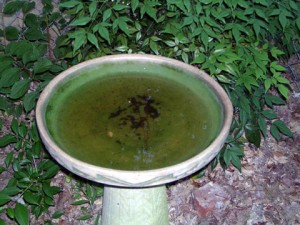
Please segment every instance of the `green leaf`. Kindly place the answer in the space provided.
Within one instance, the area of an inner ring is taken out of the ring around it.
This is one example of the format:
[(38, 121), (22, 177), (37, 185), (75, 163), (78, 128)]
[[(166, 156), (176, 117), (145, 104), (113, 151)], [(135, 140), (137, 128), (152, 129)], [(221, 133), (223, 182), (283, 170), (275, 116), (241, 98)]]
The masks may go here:
[(231, 159), (231, 155), (228, 149), (226, 148), (224, 152), (224, 154), (223, 158), (227, 167), (228, 165), (229, 167)]
[(28, 225), (29, 223), (28, 213), (28, 209), (23, 205), (19, 203), (16, 203), (15, 210), (15, 214), (14, 212), (16, 220), (17, 221), (19, 225)]
[(41, 30), (38, 28), (29, 28), (25, 33), (25, 35), (24, 33), (26, 39), (30, 41), (46, 40), (47, 39), (45, 34), (43, 34)]
[(88, 182), (86, 185), (86, 194), (88, 199), (90, 199), (94, 197), (94, 191), (92, 189), (90, 184)]
[(159, 55), (158, 48), (158, 47), (157, 43), (151, 40), (150, 41), (150, 49), (157, 55)]
[(34, 108), (36, 104), (36, 100), (38, 99), (39, 95), (39, 91), (35, 91), (33, 92), (27, 93), (24, 97), (23, 102), (25, 111), (28, 112), (32, 110)]
[(272, 79), (266, 78), (264, 82), (265, 91), (268, 91), (270, 88), (272, 84)]
[(170, 47), (175, 47), (176, 45), (176, 43), (174, 41), (168, 40), (163, 42), (165, 43), (165, 44)]
[(77, 19), (76, 19), (69, 24), (69, 26), (83, 26), (87, 24), (92, 20), (91, 17), (81, 17)]
[(110, 36), (109, 32), (107, 28), (101, 25), (99, 25), (98, 32), (102, 38), (104, 38), (110, 45)]
[(66, 1), (62, 3), (59, 4), (60, 7), (68, 8), (72, 8), (80, 4), (83, 4), (81, 2), (73, 0), (69, 0), (67, 1)]
[(263, 11), (257, 8), (258, 9), (255, 9), (256, 14), (260, 17), (267, 21), (268, 21), (268, 19)]
[(5, 35), (7, 39), (8, 40), (10, 41), (15, 40), (17, 39), (19, 35), (19, 31), (16, 27), (10, 26), (9, 26), (5, 28)]
[(49, 59), (45, 58), (43, 59), (42, 59), (38, 61), (34, 64), (33, 71), (35, 74), (39, 74), (44, 72), (50, 69), (53, 65), (53, 64)]
[[(259, 22), (254, 22), (253, 24), (253, 28), (257, 38), (259, 38), (261, 27)], [(258, 21), (260, 20), (255, 20)]]
[(237, 83), (238, 85), (242, 85), (246, 87), (249, 92), (251, 92), (251, 86), (255, 86), (257, 87), (259, 86), (255, 78), (248, 74), (248, 75), (246, 74), (242, 75), (242, 76), (238, 78)]
[(54, 206), (54, 202), (53, 197), (50, 198), (49, 196), (45, 196), (44, 198), (44, 202), (49, 206)]
[(131, 0), (131, 7), (133, 14), (137, 8), (139, 4), (139, 0)]
[(219, 82), (227, 84), (231, 84), (230, 78), (229, 80), (225, 75), (219, 74), (215, 77), (217, 78)]
[(256, 124), (251, 123), (247, 123), (245, 127), (245, 135), (249, 142), (253, 143), (256, 147), (260, 147), (261, 139), (259, 128)]
[(12, 58), (8, 57), (7, 57), (4, 55), (0, 55), (0, 59), (1, 63), (0, 72), (1, 73), (6, 70), (11, 68), (14, 62), (14, 60)]
[(43, 182), (42, 186), (43, 188), (44, 193), (51, 198), (53, 198), (53, 196), (61, 191), (62, 190), (58, 187), (54, 186), (50, 186), (50, 182)]
[(112, 8), (117, 11), (120, 11), (127, 8), (129, 7), (127, 5), (119, 4), (114, 4), (114, 6)]
[(225, 148), (223, 158), (225, 163), (227, 167), (230, 165), (230, 161), (240, 172), (241, 168), (241, 157), (245, 156), (244, 155), (243, 148), (236, 145), (231, 145), (233, 146), (227, 146), (229, 147)]
[(6, 4), (5, 5), (3, 11), (4, 14), (9, 15), (10, 15), (17, 12), (18, 11), (23, 7), (24, 3), (24, 1), (21, 1), (17, 0), (15, 1), (11, 1)]
[(104, 22), (110, 18), (112, 13), (112, 11), (110, 8), (104, 11), (102, 21)]
[(11, 122), (11, 129), (15, 135), (16, 133), (17, 135), (18, 131), (19, 125), (17, 120), (14, 118), (13, 118)]
[(280, 137), (280, 134), (278, 128), (273, 124), (272, 124), (270, 129), (271, 135), (276, 139), (274, 140), (279, 141)]
[(278, 64), (276, 63), (278, 62), (273, 62), (270, 64), (270, 68), (271, 68), (277, 71), (286, 71), (286, 68)]
[(34, 9), (35, 5), (35, 2), (25, 2), (22, 8), (23, 13), (25, 14), (29, 12), (33, 9)]
[(15, 83), (12, 87), (10, 97), (12, 99), (17, 99), (23, 96), (28, 90), (30, 84), (30, 80), (28, 79), (23, 79), (25, 80), (21, 80)]
[(189, 60), (188, 55), (186, 52), (182, 52), (181, 59), (182, 57), (183, 62), (186, 62), (184, 63), (189, 64)]
[(42, 176), (43, 179), (49, 179), (53, 177), (57, 174), (60, 169), (61, 168), (57, 165), (55, 165), (51, 167), (47, 169), (47, 170)]
[(41, 198), (40, 195), (41, 197), (40, 193), (39, 195), (34, 194), (30, 191), (26, 191), (23, 195), (24, 200), (28, 203), (32, 205), (39, 205), (40, 203)]
[(21, 122), (18, 129), (18, 135), (23, 138), (26, 136), (28, 130), (26, 124), (23, 122)]
[(296, 24), (298, 28), (299, 31), (300, 29), (300, 15), (296, 20)]
[(185, 17), (183, 20), (182, 28), (183, 27), (187, 26), (193, 23), (194, 21), (193, 16), (187, 16), (189, 17)]
[(228, 64), (230, 63), (226, 64), (225, 63), (225, 67), (224, 70), (229, 73), (235, 76), (237, 76), (239, 74), (238, 69), (233, 63)]
[(230, 143), (233, 145), (230, 147), (230, 151), (232, 151), (236, 156), (240, 156), (240, 157), (244, 156), (244, 150), (242, 146), (238, 143), (234, 142), (236, 143)]
[(279, 15), (282, 10), (281, 10), (277, 8), (276, 8), (272, 10), (269, 16), (275, 16)]
[(241, 173), (241, 159), (235, 155), (234, 156), (233, 154), (232, 159), (231, 161), (235, 168), (237, 168)]
[(125, 52), (129, 49), (128, 46), (127, 46), (121, 45), (123, 46), (119, 46), (115, 48), (116, 51)]
[[(217, 167), (219, 160), (219, 155), (221, 154), (219, 154), (211, 161), (210, 166), (211, 164), (211, 169), (213, 170)], [(205, 171), (205, 169), (203, 170), (204, 169), (200, 170), (199, 176), (197, 177), (201, 177), (200, 178), (204, 176), (205, 174), (206, 169)]]
[(25, 65), (30, 62), (36, 61), (43, 57), (46, 52), (47, 48), (47, 45), (45, 44), (30, 44), (30, 49), (22, 54), (22, 60)]
[(142, 19), (145, 13), (155, 20), (156, 22), (157, 20), (156, 14), (157, 10), (152, 6), (154, 6), (153, 3), (150, 2), (150, 1), (145, 1), (143, 6), (142, 4), (142, 6), (140, 11)]
[(35, 29), (39, 28), (40, 24), (38, 16), (32, 13), (30, 13), (26, 15), (25, 20), (26, 21), (24, 21), (27, 26), (31, 28), (35, 28)]
[(268, 119), (272, 120), (273, 119), (277, 118), (277, 114), (272, 110), (264, 110), (262, 113), (262, 115)]
[(13, 160), (13, 151), (12, 151), (8, 153), (5, 158), (5, 165), (7, 169), (11, 164)]
[(52, 214), (52, 218), (55, 219), (57, 219), (61, 217), (64, 213), (64, 211), (56, 211)]
[(119, 28), (128, 36), (130, 36), (128, 24), (127, 25), (128, 18), (126, 17), (121, 17), (116, 20)]
[(87, 200), (77, 200), (79, 201), (72, 202), (71, 205), (80, 205), (89, 203), (89, 201)]
[(289, 137), (294, 138), (294, 134), (291, 131), (286, 125), (283, 121), (279, 120), (278, 120), (274, 122), (273, 123), (272, 125), (276, 126), (280, 132)]
[(11, 201), (11, 197), (7, 194), (0, 192), (0, 206), (4, 205), (5, 204), (10, 201)]
[(290, 83), (286, 78), (279, 76), (274, 79), (276, 79), (278, 83), (285, 84), (290, 84)]
[[(7, 213), (8, 217), (11, 217), (9, 218), (14, 219), (14, 210), (13, 209), (9, 207), (8, 209), (7, 207)], [(5, 223), (3, 224), (5, 225)], [(1, 224), (1, 223), (0, 222), (0, 224)]]
[(93, 16), (97, 9), (97, 3), (98, 2), (94, 1), (90, 3), (89, 6), (89, 11), (90, 17), (94, 17)]
[(288, 98), (289, 90), (286, 86), (282, 84), (278, 84), (278, 89), (279, 91), (282, 95), (284, 97), (287, 99)]
[(37, 217), (38, 217), (42, 214), (45, 209), (46, 205), (45, 206), (45, 207), (40, 206), (34, 207), (32, 207), (32, 209), (31, 213)]
[(258, 119), (258, 124), (261, 131), (265, 138), (267, 137), (267, 127), (266, 122), (264, 118), (260, 116)]
[(6, 225), (6, 224), (3, 219), (0, 218), (0, 225)]
[(9, 68), (4, 71), (3, 72), (0, 81), (0, 88), (4, 87), (8, 87), (12, 86), (15, 82), (19, 80), (20, 76), (20, 72), (19, 68), (16, 68), (12, 67), (14, 68)]
[(7, 170), (2, 166), (0, 166), (0, 174), (1, 174), (5, 171)]
[(73, 53), (74, 53), (81, 47), (86, 43), (86, 37), (85, 33), (82, 34), (77, 36), (74, 41), (73, 46)]
[(268, 6), (269, 5), (267, 1), (265, 0), (255, 0), (255, 2), (264, 6)]
[(295, 2), (291, 0), (290, 2), (289, 0), (289, 3), (290, 7), (294, 10), (299, 11), (299, 9), (296, 3)]
[(92, 43), (98, 50), (99, 48), (98, 41), (96, 36), (92, 33), (88, 33), (87, 36), (87, 38), (91, 44)]
[(86, 215), (82, 216), (76, 219), (79, 220), (87, 220), (93, 217), (92, 215)]
[(239, 98), (240, 101), (239, 102), (240, 106), (243, 110), (249, 114), (250, 114), (250, 103), (249, 99), (242, 95), (240, 95)]
[(6, 194), (10, 196), (14, 196), (20, 192), (20, 189), (18, 187), (14, 186), (8, 186), (9, 184), (2, 190), (1, 194), (2, 193)]
[(271, 107), (273, 107), (273, 104), (278, 105), (284, 105), (286, 102), (284, 100), (277, 96), (273, 95), (267, 93), (265, 96), (265, 100), (267, 105)]
[(47, 170), (51, 168), (52, 167), (58, 166), (57, 165), (54, 161), (47, 159), (48, 160), (44, 160), (41, 164), (40, 162), (39, 167), (43, 170)]
[(206, 57), (204, 54), (200, 53), (196, 58), (195, 57), (192, 63), (193, 64), (201, 64), (205, 61)]
[(276, 57), (284, 54), (286, 54), (284, 52), (275, 47), (272, 47), (270, 51), (272, 56), (275, 58), (278, 58)]
[(279, 21), (283, 29), (284, 31), (286, 27), (288, 21), (286, 16), (285, 11), (282, 11), (279, 15)]
[(241, 35), (240, 30), (238, 26), (234, 26), (232, 29), (232, 33), (234, 38), (236, 42), (240, 42), (239, 41), (241, 37)]
[(4, 136), (0, 138), (0, 147), (4, 147), (10, 144), (15, 143), (17, 142), (17, 138), (11, 134), (8, 134), (4, 135)]

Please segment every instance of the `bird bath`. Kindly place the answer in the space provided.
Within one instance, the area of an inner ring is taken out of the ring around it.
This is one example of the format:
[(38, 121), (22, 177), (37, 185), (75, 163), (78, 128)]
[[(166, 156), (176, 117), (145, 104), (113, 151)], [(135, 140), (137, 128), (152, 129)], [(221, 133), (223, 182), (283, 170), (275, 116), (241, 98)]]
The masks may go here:
[(104, 190), (102, 216), (102, 225), (162, 225), (169, 224), (165, 184), (185, 177), (197, 171), (209, 163), (217, 154), (223, 145), (228, 134), (232, 118), (232, 105), (224, 90), (208, 75), (194, 67), (172, 59), (155, 56), (135, 54), (102, 57), (79, 64), (68, 69), (53, 79), (44, 90), (37, 103), (36, 114), (37, 123), (40, 135), (46, 147), (55, 160), (70, 171), (82, 177), (104, 184)]

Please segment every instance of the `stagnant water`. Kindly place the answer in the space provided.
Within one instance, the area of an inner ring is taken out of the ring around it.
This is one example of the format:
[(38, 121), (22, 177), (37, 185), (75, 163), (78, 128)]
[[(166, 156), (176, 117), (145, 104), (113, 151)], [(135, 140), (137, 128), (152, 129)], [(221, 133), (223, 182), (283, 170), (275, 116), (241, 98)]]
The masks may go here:
[[(222, 111), (217, 99), (212, 96), (211, 91), (205, 90), (198, 93), (180, 82), (159, 76), (137, 73), (112, 75), (86, 82), (67, 94), (61, 95), (57, 93), (49, 103), (46, 117), (49, 130), (54, 140), (65, 152), (82, 161), (102, 167), (125, 170), (146, 170), (160, 168), (176, 164), (185, 160), (197, 154), (207, 147), (217, 135), (222, 123)], [(206, 89), (205, 85), (198, 90)]]

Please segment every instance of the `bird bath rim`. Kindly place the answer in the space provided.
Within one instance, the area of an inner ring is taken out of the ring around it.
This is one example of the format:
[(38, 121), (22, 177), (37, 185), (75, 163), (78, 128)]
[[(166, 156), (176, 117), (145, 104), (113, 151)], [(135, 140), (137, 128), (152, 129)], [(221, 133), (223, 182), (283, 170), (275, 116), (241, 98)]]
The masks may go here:
[[(233, 111), (232, 105), (226, 93), (220, 85), (212, 78), (204, 72), (195, 67), (176, 60), (159, 56), (140, 54), (126, 54), (122, 55), (116, 55), (106, 56), (86, 61), (75, 66), (71, 67), (54, 78), (46, 87), (38, 99), (36, 110), (36, 119), (39, 132), (44, 144), (52, 156), (57, 162), (65, 167), (72, 172), (80, 176), (97, 182), (115, 186), (128, 187), (150, 187), (169, 183), (187, 176), (199, 170), (209, 163), (218, 153), (222, 147), (228, 135), (232, 119)], [(186, 71), (202, 80), (205, 84), (209, 86), (213, 93), (218, 98), (224, 113), (223, 124), (217, 136), (209, 146), (196, 155), (180, 163), (166, 167), (149, 170), (134, 171), (113, 169), (92, 165), (74, 158), (63, 151), (55, 142), (51, 137), (46, 126), (45, 117), (45, 113), (47, 104), (47, 100), (51, 97), (52, 92), (59, 83), (68, 78), (72, 77), (76, 72), (95, 65), (123, 61), (139, 61), (147, 63), (154, 63), (161, 64)]]

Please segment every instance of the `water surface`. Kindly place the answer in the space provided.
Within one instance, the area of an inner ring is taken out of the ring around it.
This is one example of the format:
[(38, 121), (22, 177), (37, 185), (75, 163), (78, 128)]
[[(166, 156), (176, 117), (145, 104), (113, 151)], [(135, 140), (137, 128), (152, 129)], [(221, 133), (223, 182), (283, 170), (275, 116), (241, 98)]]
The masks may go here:
[[(222, 121), (222, 113), (219, 103), (205, 85), (201, 84), (196, 88), (189, 88), (186, 84), (165, 77), (140, 73), (118, 73), (96, 79), (83, 83), (68, 91), (68, 84), (60, 88), (49, 103), (47, 110), (47, 125), (55, 141), (65, 152), (78, 159), (91, 164), (103, 167), (125, 170), (144, 170), (160, 168), (176, 164), (196, 155), (204, 149), (213, 141), (220, 129)], [(201, 83), (198, 79), (194, 81)]]

